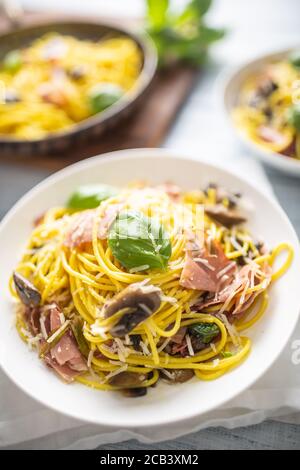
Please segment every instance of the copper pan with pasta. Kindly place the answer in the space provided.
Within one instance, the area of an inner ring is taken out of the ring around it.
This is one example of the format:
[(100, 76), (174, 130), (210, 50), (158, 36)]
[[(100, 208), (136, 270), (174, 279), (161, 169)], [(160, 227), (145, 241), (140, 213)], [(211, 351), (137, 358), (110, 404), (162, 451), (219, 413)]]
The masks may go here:
[(69, 146), (99, 135), (131, 112), (150, 84), (156, 69), (156, 51), (146, 34), (140, 34), (112, 24), (89, 20), (83, 21), (69, 19), (57, 21), (43, 20), (31, 20), (29, 25), (23, 26), (0, 36), (0, 145), (3, 152), (13, 151), (23, 153), (59, 151)]
[[(114, 410), (102, 410), (113, 402), (124, 416), (128, 405), (138, 423), (138, 410), (133, 412), (134, 402), (140, 403), (146, 414), (146, 422), (152, 422), (148, 412), (153, 410), (156, 421), (160, 419), (155, 411), (172, 409), (171, 419), (184, 415), (187, 407), (191, 413), (191, 405), (182, 403), (183, 397), (199, 396), (207, 408), (235, 394), (277, 357), (297, 319), (299, 304), (295, 290), (299, 256), (298, 242), (286, 219), (273, 201), (230, 173), (195, 160), (167, 156), (163, 150), (135, 150), (110, 160), (92, 159), (61, 172), (43, 187), (53, 195), (40, 201), (31, 215), (26, 209), (26, 236), (6, 278), (9, 286), (10, 316), (15, 319), (17, 349), (29, 349), (41, 376), (64, 396), (64, 400), (77, 396), (80, 404), (88, 396), (107, 416)], [(36, 375), (30, 360), (25, 366), (30, 374)], [(180, 404), (177, 413), (174, 408), (176, 400)], [(112, 416), (110, 422), (115, 423), (119, 418)]]

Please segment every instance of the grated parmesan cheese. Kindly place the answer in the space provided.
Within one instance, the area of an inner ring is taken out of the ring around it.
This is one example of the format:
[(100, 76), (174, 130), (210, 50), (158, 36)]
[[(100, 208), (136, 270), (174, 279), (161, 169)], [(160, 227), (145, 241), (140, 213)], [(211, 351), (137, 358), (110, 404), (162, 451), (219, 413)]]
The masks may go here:
[(87, 362), (87, 366), (90, 370), (92, 362), (92, 361), (94, 354), (94, 350), (90, 350), (88, 356)]
[(111, 378), (114, 376), (119, 374), (127, 370), (128, 366), (128, 364), (124, 364), (124, 365), (120, 367), (120, 368), (113, 371), (108, 374), (105, 378), (104, 382), (106, 382)]
[(130, 273), (134, 273), (146, 270), (150, 268), (150, 266), (146, 264), (145, 265), (141, 265), (130, 269), (129, 271)]
[(186, 334), (186, 341), (188, 349), (189, 354), (190, 356), (194, 356), (195, 353), (194, 352), (191, 341), (189, 334)]
[(39, 322), (40, 321), (41, 332), (44, 339), (47, 340), (48, 336), (45, 326), (44, 319), (41, 315)]
[(212, 363), (213, 363), (213, 367), (217, 367), (219, 364), (220, 360), (218, 359), (214, 359)]
[(198, 258), (193, 258), (193, 261), (200, 262), (200, 263), (205, 265), (209, 270), (214, 271), (215, 271), (215, 268), (211, 265), (209, 264), (208, 260), (197, 257)]
[(173, 304), (177, 304), (178, 302), (176, 298), (174, 297), (163, 295), (161, 295), (160, 298), (162, 302), (167, 302)]
[(216, 279), (219, 279), (223, 277), (223, 276), (235, 266), (235, 262), (234, 261), (230, 263), (217, 273), (216, 277), (218, 278)]
[(54, 341), (57, 337), (58, 336), (64, 331), (69, 324), (71, 322), (68, 320), (66, 320), (64, 324), (51, 336), (47, 339), (47, 343), (50, 343)]
[(224, 324), (228, 332), (230, 337), (231, 337), (232, 341), (235, 346), (240, 344), (241, 343), (240, 338), (236, 329), (228, 320), (226, 316), (226, 315), (220, 313), (216, 315)]
[(171, 337), (167, 338), (166, 339), (157, 350), (158, 353), (162, 352), (167, 345), (171, 340)]
[(165, 375), (171, 380), (174, 381), (175, 377), (175, 375), (176, 374), (172, 373), (166, 369), (162, 368), (161, 370), (164, 374)]

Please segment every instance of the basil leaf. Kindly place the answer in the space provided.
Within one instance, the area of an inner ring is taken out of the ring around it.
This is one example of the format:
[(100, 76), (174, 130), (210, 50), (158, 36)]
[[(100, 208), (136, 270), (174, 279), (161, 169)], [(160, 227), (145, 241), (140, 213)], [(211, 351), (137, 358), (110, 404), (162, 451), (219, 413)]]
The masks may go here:
[(124, 94), (124, 90), (119, 86), (115, 84), (105, 83), (107, 84), (102, 84), (96, 85), (90, 92), (89, 97), (89, 104), (92, 114), (96, 114), (102, 111), (111, 106), (121, 98)]
[(220, 334), (220, 330), (218, 326), (214, 323), (210, 323), (200, 322), (202, 323), (195, 324), (190, 327), (189, 328), (189, 333), (199, 338), (204, 344), (208, 344)]
[(287, 116), (288, 120), (288, 121), (296, 130), (300, 131), (300, 106), (299, 104), (295, 104), (289, 108)]
[(22, 59), (21, 54), (19, 50), (12, 50), (6, 54), (3, 60), (3, 66), (6, 71), (13, 73), (17, 72), (20, 68), (22, 64)]
[(207, 13), (211, 6), (212, 2), (212, 0), (193, 0), (187, 5), (187, 9), (192, 9), (198, 13), (201, 17), (203, 16)]
[(300, 50), (295, 50), (290, 54), (288, 58), (290, 63), (296, 68), (299, 69), (300, 67)]
[(129, 211), (127, 212), (122, 212), (118, 215), (109, 232), (108, 239), (109, 246), (114, 256), (125, 268), (130, 269), (144, 266), (144, 270), (152, 268), (164, 269), (171, 255), (171, 245), (169, 236), (161, 224), (156, 219), (147, 217), (141, 213), (136, 211)]
[(159, 57), (160, 64), (164, 65), (180, 61), (185, 61), (198, 66), (205, 62), (207, 55), (207, 51), (210, 45), (224, 36), (225, 32), (223, 29), (215, 29), (207, 26), (205, 20), (205, 15), (212, 4), (212, 0), (192, 0), (177, 14), (169, 10), (165, 2), (152, 1), (148, 0), (148, 22), (149, 26), (148, 31), (156, 45)]
[(169, 5), (169, 0), (147, 0), (147, 11), (148, 21), (151, 26), (155, 28), (161, 27), (165, 22), (167, 18), (167, 12)]
[(102, 184), (89, 184), (87, 185), (83, 185), (77, 188), (77, 189), (71, 196), (67, 203), (67, 207), (73, 209), (78, 209), (78, 210), (94, 208), (98, 207), (101, 202), (107, 199), (116, 195), (118, 191), (113, 187), (108, 185)]

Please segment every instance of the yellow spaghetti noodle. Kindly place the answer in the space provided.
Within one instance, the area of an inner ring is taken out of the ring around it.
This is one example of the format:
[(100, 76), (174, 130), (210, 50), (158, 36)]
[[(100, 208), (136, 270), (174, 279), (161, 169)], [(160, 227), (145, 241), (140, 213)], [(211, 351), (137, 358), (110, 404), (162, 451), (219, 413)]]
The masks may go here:
[[(66, 328), (79, 318), (84, 342), (87, 347), (84, 360), (87, 365), (86, 369), (75, 375), (75, 379), (83, 384), (102, 390), (139, 389), (144, 390), (153, 385), (162, 377), (170, 382), (185, 381), (194, 375), (201, 380), (214, 380), (238, 365), (247, 357), (251, 347), (250, 338), (239, 336), (239, 332), (250, 328), (263, 316), (268, 304), (267, 288), (289, 268), (293, 257), (293, 249), (288, 243), (282, 243), (269, 252), (254, 240), (250, 233), (242, 226), (227, 228), (199, 210), (199, 204), (228, 207), (228, 198), (218, 199), (218, 188), (212, 187), (205, 191), (182, 192), (174, 198), (164, 187), (151, 187), (138, 184), (122, 190), (116, 195), (102, 202), (97, 208), (81, 212), (66, 208), (53, 208), (47, 211), (32, 232), (24, 256), (15, 270), (33, 284), (41, 296), (39, 311), (43, 322), (53, 307), (60, 312), (61, 323), (69, 322)], [(172, 250), (165, 268), (161, 269), (138, 266), (134, 269), (125, 268), (115, 256), (108, 241), (108, 230), (104, 237), (99, 238), (99, 228), (112, 208), (118, 208), (118, 215), (126, 210), (138, 211), (146, 216), (153, 213), (168, 234)], [(212, 299), (208, 292), (182, 286), (182, 277), (187, 257), (188, 244), (192, 241), (200, 222), (205, 245), (217, 243), (223, 254), (214, 257), (221, 256), (226, 265), (225, 271), (234, 268), (230, 284), (222, 291), (225, 297)], [(154, 292), (160, 292), (159, 307), (120, 338), (112, 333), (114, 327), (124, 316), (126, 309), (119, 309), (108, 317), (102, 312), (129, 286), (151, 286)], [(37, 307), (24, 307), (12, 279), (10, 284), (12, 295), (18, 300), (17, 319), (17, 328), (22, 338), (41, 349), (46, 341), (42, 331), (32, 333), (32, 316)], [(210, 331), (218, 331), (207, 342), (194, 335), (193, 328), (199, 324)], [(287, 254), (285, 261), (274, 273), (272, 268), (278, 255), (283, 252)], [(85, 219), (92, 215), (92, 225), (85, 226)], [(79, 231), (73, 228), (80, 217), (81, 223)], [(126, 381), (137, 376), (139, 380), (133, 383)], [(190, 225), (182, 227), (188, 219)], [(47, 352), (52, 362), (51, 350)]]
[[(4, 135), (31, 140), (42, 138), (48, 134), (58, 131), (68, 129), (77, 123), (104, 109), (119, 99), (134, 87), (140, 74), (142, 63), (141, 53), (136, 43), (128, 37), (105, 38), (99, 41), (80, 40), (73, 37), (50, 33), (36, 40), (26, 48), (8, 53), (0, 65), (1, 98), (0, 107), (0, 135)], [(101, 96), (97, 95), (97, 88)]]
[(233, 112), (233, 118), (240, 131), (257, 144), (268, 150), (291, 157), (300, 158), (300, 140), (299, 125), (297, 120), (298, 112), (300, 75), (299, 67), (294, 65), (292, 60), (287, 58), (280, 61), (265, 64), (261, 69), (245, 80), (240, 91), (237, 105)]

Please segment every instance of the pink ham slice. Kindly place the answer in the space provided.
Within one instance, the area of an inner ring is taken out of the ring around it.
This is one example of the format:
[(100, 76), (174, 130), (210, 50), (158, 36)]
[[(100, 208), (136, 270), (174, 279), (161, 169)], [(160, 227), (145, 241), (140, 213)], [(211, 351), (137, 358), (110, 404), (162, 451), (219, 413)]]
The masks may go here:
[[(87, 364), (80, 352), (72, 332), (67, 330), (60, 340), (53, 346), (49, 354), (45, 356), (45, 362), (57, 372), (62, 378), (68, 382), (72, 381), (79, 373), (87, 370)], [(57, 304), (54, 303), (49, 309), (50, 325), (51, 333), (62, 325), (61, 318), (61, 311)]]
[(75, 378), (78, 374), (78, 371), (72, 369), (67, 365), (60, 365), (53, 359), (52, 359), (50, 355), (46, 355), (44, 359), (46, 364), (51, 368), (55, 370), (55, 371), (65, 382), (69, 383), (73, 382)]
[(180, 283), (185, 288), (217, 293), (222, 288), (230, 283), (236, 270), (236, 264), (233, 262), (227, 259), (221, 247), (218, 243), (214, 242), (212, 245), (212, 253), (209, 253), (207, 249), (203, 248), (198, 252), (187, 250), (185, 264), (181, 274)]
[(258, 130), (259, 135), (264, 141), (278, 145), (282, 145), (283, 149), (286, 145), (286, 141), (285, 136), (284, 136), (279, 132), (275, 129), (267, 126), (260, 126)]
[[(199, 312), (206, 308), (223, 303), (231, 296), (234, 291), (237, 294), (241, 294), (245, 288), (247, 282), (251, 277), (251, 265), (246, 265), (237, 273), (232, 283), (215, 295), (198, 302), (192, 308)], [(240, 304), (240, 297), (238, 297), (231, 311), (231, 315), (240, 315), (246, 311), (253, 303), (256, 298), (263, 290), (259, 290), (245, 296), (243, 301)], [(260, 270), (265, 273), (265, 289), (271, 281), (271, 274), (269, 266), (265, 265)], [(254, 278), (254, 285), (256, 285), (262, 281), (255, 277)]]
[[(92, 237), (94, 220), (96, 212), (95, 210), (86, 210), (76, 215), (70, 226), (68, 230), (65, 238), (64, 245), (71, 249), (77, 248), (82, 249), (86, 245), (92, 243)], [(106, 212), (99, 222), (98, 229), (98, 238), (103, 239), (107, 238), (107, 234), (109, 229), (111, 225), (115, 219), (120, 209), (121, 205), (120, 204), (116, 204), (107, 208)]]

